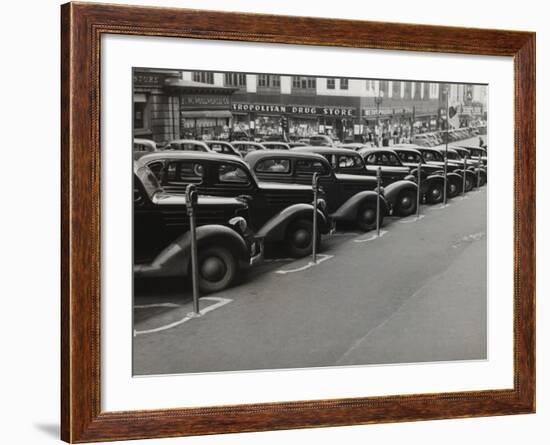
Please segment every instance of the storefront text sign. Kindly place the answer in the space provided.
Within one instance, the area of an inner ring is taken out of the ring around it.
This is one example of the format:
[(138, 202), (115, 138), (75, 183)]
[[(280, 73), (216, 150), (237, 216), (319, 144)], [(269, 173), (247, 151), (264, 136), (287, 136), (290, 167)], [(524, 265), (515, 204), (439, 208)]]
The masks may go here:
[(196, 107), (228, 107), (230, 103), (230, 99), (229, 96), (198, 94), (193, 95), (182, 95), (180, 101), (181, 99), (181, 106)]
[(237, 112), (273, 113), (274, 114), (291, 114), (302, 115), (323, 116), (350, 117), (355, 117), (355, 109), (347, 107), (323, 106), (288, 105), (270, 104), (232, 103), (232, 111)]

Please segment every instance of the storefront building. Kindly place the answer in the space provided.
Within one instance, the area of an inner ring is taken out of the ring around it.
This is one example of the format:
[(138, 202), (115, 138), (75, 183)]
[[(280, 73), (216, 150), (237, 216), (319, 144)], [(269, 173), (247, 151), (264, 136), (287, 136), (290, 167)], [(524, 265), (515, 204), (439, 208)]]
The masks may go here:
[(191, 139), (212, 138), (227, 138), (232, 127), (231, 96), (236, 89), (234, 88), (207, 84), (190, 80), (183, 80), (180, 71), (152, 70), (136, 70), (133, 75), (134, 91), (133, 113), (134, 117), (134, 137), (151, 139), (160, 144), (174, 139), (187, 138)]

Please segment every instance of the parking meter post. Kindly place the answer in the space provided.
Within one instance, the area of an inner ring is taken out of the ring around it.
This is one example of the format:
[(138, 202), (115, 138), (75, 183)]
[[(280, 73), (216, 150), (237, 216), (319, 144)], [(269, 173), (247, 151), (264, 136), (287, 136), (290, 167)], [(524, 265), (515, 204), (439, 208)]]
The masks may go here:
[(376, 225), (377, 237), (381, 236), (380, 235), (380, 205), (381, 183), (381, 167), (378, 167), (377, 172), (377, 192), (376, 213)]
[(444, 181), (443, 200), (443, 205), (447, 205), (447, 182), (448, 180), (447, 176), (448, 170), (448, 166), (447, 151), (447, 149), (445, 153), (444, 166)]
[(312, 260), (314, 264), (316, 264), (317, 248), (317, 233), (318, 229), (317, 225), (318, 193), (318, 185), (319, 173), (315, 172), (313, 176), (312, 182), (313, 194), (313, 229), (312, 252)]
[(189, 217), (190, 225), (191, 249), (191, 271), (192, 279), (193, 301), (193, 312), (195, 316), (200, 316), (199, 301), (200, 296), (199, 291), (198, 262), (196, 231), (196, 217), (195, 213), (198, 196), (195, 186), (193, 184), (189, 184), (186, 188), (186, 203), (187, 213)]
[(467, 163), (467, 159), (465, 158), (464, 157), (463, 175), (462, 194), (463, 198), (465, 194), (466, 182), (466, 175)]
[(480, 186), (480, 182), (481, 162), (481, 155), (478, 155), (477, 170), (477, 188), (481, 187)]
[(418, 163), (417, 178), (417, 200), (416, 217), (419, 218), (420, 214), (420, 204), (421, 198), (420, 200), (421, 190), (421, 162)]

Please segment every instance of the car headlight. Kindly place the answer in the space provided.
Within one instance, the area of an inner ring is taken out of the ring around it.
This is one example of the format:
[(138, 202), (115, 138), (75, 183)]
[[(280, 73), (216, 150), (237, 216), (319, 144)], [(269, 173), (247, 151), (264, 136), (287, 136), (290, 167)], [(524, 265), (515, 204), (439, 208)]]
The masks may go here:
[(238, 216), (234, 217), (229, 220), (229, 225), (234, 229), (243, 235), (245, 234), (248, 227), (248, 225), (246, 219), (242, 217)]

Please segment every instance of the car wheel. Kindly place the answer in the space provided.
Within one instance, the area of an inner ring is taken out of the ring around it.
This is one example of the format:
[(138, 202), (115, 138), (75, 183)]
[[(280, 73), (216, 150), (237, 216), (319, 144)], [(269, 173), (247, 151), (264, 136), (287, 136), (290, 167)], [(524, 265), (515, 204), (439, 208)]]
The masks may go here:
[[(201, 292), (208, 293), (216, 292), (224, 289), (231, 285), (238, 273), (238, 264), (233, 254), (226, 247), (208, 247), (205, 249), (199, 249), (198, 256), (198, 265), (199, 287)], [(188, 275), (191, 277), (191, 273)]]
[(474, 186), (474, 181), (473, 181), (471, 176), (470, 175), (466, 175), (465, 184), (465, 191), (468, 192), (472, 190)]
[(458, 181), (453, 178), (453, 179), (448, 180), (447, 194), (448, 198), (453, 198), (457, 196), (461, 191), (461, 183), (460, 185)]
[[(358, 228), (363, 231), (368, 231), (376, 228), (376, 202), (364, 202), (359, 208), (357, 213), (356, 222)], [(382, 205), (380, 208), (380, 226), (382, 223), (383, 218), (382, 211)]]
[[(311, 254), (313, 246), (312, 247), (313, 233), (313, 225), (312, 221), (301, 219), (291, 224), (287, 230), (286, 237), (286, 244), (287, 250), (290, 256), (296, 258), (300, 258)], [(317, 244), (319, 247), (320, 233), (317, 232)]]
[(443, 184), (441, 183), (435, 183), (431, 185), (430, 184), (427, 195), (427, 202), (430, 204), (434, 204), (439, 203), (443, 201)]
[(397, 216), (404, 217), (408, 216), (416, 212), (416, 204), (417, 206), (416, 197), (416, 191), (409, 189), (400, 192), (396, 201), (394, 209)]

